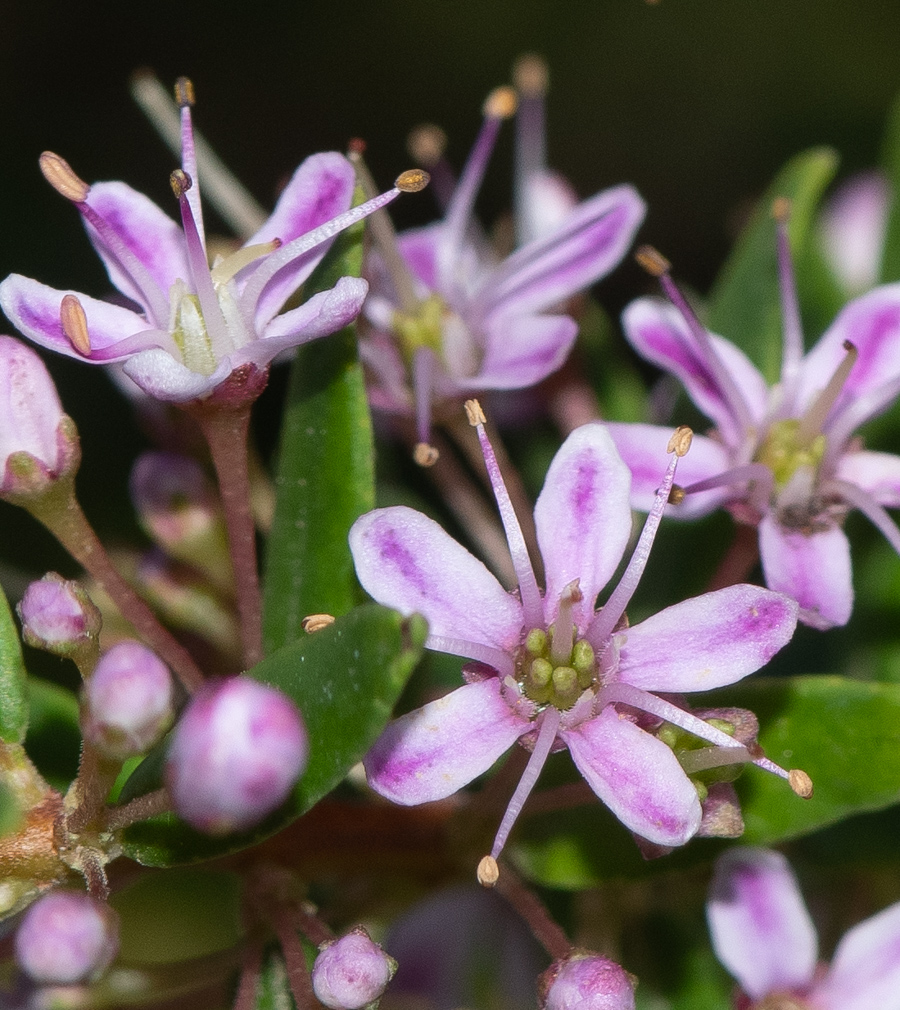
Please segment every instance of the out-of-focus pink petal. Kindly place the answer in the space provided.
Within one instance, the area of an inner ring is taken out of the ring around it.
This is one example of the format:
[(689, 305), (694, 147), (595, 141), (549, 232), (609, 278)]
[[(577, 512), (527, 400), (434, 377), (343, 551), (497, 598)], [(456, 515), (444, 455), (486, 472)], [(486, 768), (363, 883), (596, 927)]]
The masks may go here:
[(630, 473), (617, 452), (607, 429), (600, 422), (580, 426), (570, 434), (552, 461), (535, 508), (537, 536), (546, 571), (545, 616), (548, 624), (555, 619), (561, 592), (573, 579), (579, 579), (584, 599), (582, 606), (583, 626), (592, 619), (595, 600), (618, 566), (631, 533), (632, 519), (629, 499)]
[[(0, 284), (0, 305), (13, 325), (34, 342), (49, 349), (83, 361), (109, 363), (127, 358), (138, 349), (131, 342), (119, 353), (116, 344), (142, 333), (148, 334), (145, 346), (150, 347), (167, 340), (159, 331), (152, 331), (144, 317), (128, 309), (107, 303), (76, 292), (59, 291), (34, 280), (13, 273)], [(92, 351), (89, 357), (77, 352), (63, 331), (60, 319), (60, 309), (63, 298), (67, 293), (76, 295), (85, 312)]]
[(859, 355), (829, 415), (829, 424), (856, 400), (900, 375), (900, 356), (896, 353), (900, 339), (900, 283), (879, 287), (846, 305), (820, 340), (804, 359), (798, 379), (798, 403), (802, 412), (826, 385), (846, 355), (843, 342), (850, 341), (858, 349)]
[[(632, 473), (631, 502), (633, 509), (649, 513), (668, 464), (667, 446), (674, 428), (636, 423), (609, 423), (607, 427), (618, 451)], [(720, 443), (706, 437), (694, 435), (689, 451), (678, 463), (677, 482), (682, 487), (725, 473), (731, 465), (728, 453)], [(689, 519), (708, 514), (722, 504), (732, 492), (727, 486), (686, 496), (680, 504), (669, 503), (665, 514), (667, 518)]]
[[(341, 277), (333, 288), (317, 293), (297, 308), (275, 317), (266, 328), (262, 338), (242, 348), (257, 364), (265, 364), (283, 349), (301, 344), (307, 341), (336, 332), (354, 320), (359, 314), (368, 289), (367, 283), (363, 279), (352, 277)], [(277, 348), (271, 352), (270, 347)]]
[(694, 598), (667, 608), (628, 630), (626, 642), (620, 653), (619, 680), (648, 691), (675, 693), (701, 691), (733, 683), (756, 671), (790, 640), (796, 626), (798, 609), (795, 601), (783, 595), (756, 586), (739, 584)]
[[(285, 245), (350, 209), (355, 185), (354, 171), (347, 159), (336, 152), (325, 152), (310, 156), (301, 163), (281, 195), (272, 215), (246, 244), (253, 245), (270, 241), (277, 238)], [(332, 242), (326, 242), (283, 267), (266, 285), (257, 304), (256, 321), (259, 327), (264, 326), (281, 308), (287, 300), (310, 275), (329, 249)], [(252, 265), (246, 272), (252, 272)]]
[(822, 213), (820, 232), (823, 251), (832, 269), (846, 290), (855, 295), (867, 290), (877, 283), (884, 247), (888, 214), (892, 197), (890, 183), (883, 172), (875, 170), (856, 173), (838, 189), (827, 203)]
[(684, 844), (695, 834), (700, 824), (702, 813), (696, 790), (682, 769), (671, 749), (659, 740), (616, 712), (612, 706), (607, 706), (597, 717), (561, 733), (577, 767), (589, 785), (625, 826), (642, 837), (659, 845), (676, 846)]
[(460, 389), (472, 390), (487, 389), (519, 389), (536, 384), (561, 367), (571, 350), (577, 335), (577, 324), (571, 317), (550, 315), (536, 316), (523, 315), (492, 319), (485, 327), (486, 345), (480, 368), (471, 378), (455, 378)]
[[(171, 285), (178, 279), (190, 284), (191, 278), (182, 228), (149, 198), (121, 181), (95, 183), (90, 190), (89, 203), (105, 220), (111, 229), (149, 273), (167, 304)], [(117, 289), (137, 303), (152, 318), (152, 307), (140, 286), (92, 226), (85, 220), (88, 236), (105, 265), (110, 279)], [(167, 327), (168, 319), (153, 319), (157, 327)]]
[(814, 991), (817, 1003), (830, 1010), (900, 1010), (900, 903), (897, 903), (857, 925), (846, 933), (838, 945), (828, 973)]
[(522, 631), (521, 604), (506, 592), (485, 566), (454, 540), (435, 521), (404, 505), (370, 511), (354, 523), (349, 535), (350, 546), (359, 580), (367, 592), (378, 602), (408, 614), (419, 612), (427, 619), (431, 636), (446, 637), (510, 650), (518, 646)]
[(478, 300), (482, 316), (498, 313), (520, 314), (543, 311), (561, 303), (606, 275), (620, 262), (630, 246), (646, 211), (645, 203), (632, 187), (623, 185), (602, 192), (578, 205), (555, 231), (522, 247), (485, 278)]
[(845, 625), (851, 615), (853, 600), (852, 573), (849, 543), (843, 531), (837, 525), (809, 534), (784, 528), (771, 513), (759, 525), (761, 561), (766, 582), (769, 588), (792, 597), (800, 604), (800, 622), (822, 629)]
[(718, 958), (752, 999), (757, 1000), (770, 993), (806, 987), (812, 979), (817, 957), (817, 937), (790, 866), (780, 853), (761, 849), (738, 848), (729, 851), (718, 860), (707, 906), (707, 915), (714, 948)]
[(900, 456), (888, 453), (868, 451), (845, 452), (838, 458), (835, 476), (839, 479), (857, 485), (869, 494), (880, 504), (887, 507), (900, 507)]
[[(642, 298), (631, 303), (623, 312), (623, 326), (627, 337), (639, 354), (675, 375), (683, 384), (697, 407), (713, 420), (730, 448), (737, 448), (747, 435), (737, 424), (723, 391), (696, 346), (687, 324), (674, 306), (655, 298)], [(762, 376), (742, 351), (726, 340), (712, 334), (712, 343), (724, 368), (729, 372), (744, 398), (754, 421), (760, 423), (767, 413), (768, 389)]]
[(524, 197), (521, 215), (517, 222), (517, 231), (521, 242), (525, 243), (550, 235), (564, 225), (567, 217), (577, 207), (578, 197), (569, 182), (556, 172), (544, 170), (530, 173), (523, 185)]
[(401, 805), (414, 805), (450, 796), (489, 768), (521, 736), (531, 729), (531, 723), (516, 715), (502, 697), (500, 681), (493, 677), (483, 681), (466, 685), (437, 700), (390, 723), (364, 760), (369, 785), (379, 794)]

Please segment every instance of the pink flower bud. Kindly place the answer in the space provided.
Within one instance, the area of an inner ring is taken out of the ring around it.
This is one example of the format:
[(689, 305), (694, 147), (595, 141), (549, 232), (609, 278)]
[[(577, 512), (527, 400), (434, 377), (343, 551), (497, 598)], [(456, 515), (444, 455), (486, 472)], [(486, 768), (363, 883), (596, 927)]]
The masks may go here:
[(631, 976), (616, 963), (598, 955), (586, 953), (577, 953), (564, 960), (553, 964), (540, 978), (539, 983), (542, 1010), (634, 1010), (634, 984)]
[(397, 963), (373, 941), (363, 927), (358, 927), (336, 941), (323, 945), (312, 969), (312, 981), (314, 992), (319, 1001), (332, 1010), (360, 1010), (378, 1000), (396, 970)]
[(35, 648), (40, 648), (60, 656), (66, 656), (96, 641), (102, 622), (100, 613), (81, 584), (52, 572), (29, 585), (17, 607), (23, 626), (22, 632), (25, 642)]
[(109, 757), (121, 759), (145, 752), (158, 740), (173, 720), (171, 677), (167, 668), (153, 652), (139, 642), (127, 640), (115, 645), (102, 656), (84, 688), (81, 720), (84, 737)]
[(41, 495), (61, 475), (73, 472), (80, 459), (77, 433), (73, 422), (64, 414), (54, 384), (40, 358), (28, 347), (11, 337), (0, 336), (0, 496), (11, 499)]
[(85, 893), (58, 890), (41, 897), (25, 913), (15, 938), (16, 958), (21, 968), (37, 982), (55, 984), (70, 984), (98, 975), (110, 964), (118, 951), (118, 917), (113, 910)]
[(193, 827), (210, 834), (223, 834), (255, 825), (284, 801), (307, 762), (308, 744), (304, 723), (294, 703), (279, 691), (248, 678), (238, 677), (205, 686), (193, 697), (177, 725), (167, 759), (166, 780), (176, 812)]

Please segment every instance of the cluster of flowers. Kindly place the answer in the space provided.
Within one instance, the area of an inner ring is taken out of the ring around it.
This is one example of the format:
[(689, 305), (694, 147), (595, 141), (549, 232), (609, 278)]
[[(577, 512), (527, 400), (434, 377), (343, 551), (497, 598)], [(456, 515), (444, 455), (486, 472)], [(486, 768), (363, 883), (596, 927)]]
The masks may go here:
[[(780, 767), (762, 754), (751, 714), (689, 707), (682, 696), (731, 684), (760, 669), (792, 637), (798, 620), (822, 629), (848, 622), (853, 594), (844, 516), (857, 507), (900, 549), (900, 534), (884, 507), (900, 506), (900, 457), (865, 451), (853, 433), (900, 393), (900, 286), (878, 287), (849, 304), (805, 357), (785, 227), (786, 209), (778, 209), (778, 245), (784, 310), (782, 378), (772, 389), (740, 350), (705, 329), (653, 250), (640, 258), (661, 281), (669, 302), (641, 298), (624, 312), (625, 334), (639, 354), (675, 375), (715, 427), (707, 436), (643, 425), (591, 422), (571, 431), (553, 460), (534, 511), (537, 555), (502, 474), (478, 400), (466, 401), (505, 531), (517, 589), (511, 592), (433, 520), (406, 506), (377, 509), (357, 519), (348, 538), (359, 581), (376, 602), (428, 619), (427, 648), (465, 658), (463, 687), (390, 723), (363, 762), (371, 789), (400, 805), (447, 798), (484, 773), (517, 742), (530, 754), (478, 876), (485, 885), (498, 883), (498, 858), (549, 754), (566, 747), (583, 779), (651, 854), (683, 845), (696, 835), (739, 835), (740, 812), (731, 780), (734, 765), (754, 764), (783, 778), (800, 797), (813, 791), (808, 775)], [(630, 248), (646, 208), (631, 186), (617, 186), (580, 203), (543, 161), (541, 66), (522, 64), (517, 91), (499, 88), (486, 101), (483, 126), (458, 181), (431, 133), (418, 137), (445, 215), (432, 226), (395, 236), (383, 208), (400, 194), (424, 188), (427, 172), (405, 171), (387, 193), (375, 194), (359, 152), (314, 154), (296, 170), (273, 213), (237, 251), (208, 262), (188, 80), (177, 85), (183, 164), (171, 177), (181, 224), (123, 182), (86, 184), (58, 154), (41, 156), (43, 176), (76, 208), (112, 282), (133, 308), (12, 275), (0, 284), (0, 305), (15, 328), (37, 344), (85, 362), (114, 366), (146, 397), (178, 405), (201, 425), (219, 478), (223, 513), (198, 466), (177, 456), (148, 454), (134, 471), (133, 494), (144, 524), (168, 558), (190, 563), (236, 602), (241, 667), (249, 671), (262, 657), (259, 593), (246, 450), (247, 419), (276, 356), (359, 320), (371, 406), (413, 423), (416, 462), (441, 465), (433, 433), (476, 391), (526, 389), (563, 365), (579, 331), (571, 300), (613, 269)], [(283, 802), (305, 768), (310, 745), (301, 713), (286, 696), (246, 675), (211, 681), (109, 560), (76, 503), (79, 438), (39, 357), (13, 337), (0, 337), (0, 497), (27, 509), (60, 539), (145, 641), (127, 639), (100, 653), (100, 614), (84, 587), (51, 574), (31, 586), (18, 607), (27, 643), (74, 660), (82, 676), (82, 762), (76, 782), (52, 810), (56, 871), (33, 882), (26, 869), (5, 910), (20, 909), (75, 870), (85, 878), (89, 894), (57, 889), (33, 902), (16, 935), (18, 963), (38, 983), (69, 984), (98, 976), (116, 956), (116, 931), (104, 866), (117, 855), (116, 832), (136, 821), (171, 810), (202, 833), (225, 834), (255, 826)], [(896, 971), (886, 967), (861, 995), (856, 962), (897, 941), (896, 907), (847, 935), (829, 975), (814, 978), (815, 942), (785, 865), (772, 853), (734, 852), (720, 866), (709, 907), (714, 943), (753, 1005), (892, 1006)], [(664, 514), (692, 518), (722, 507), (757, 529), (766, 587), (738, 583), (683, 602), (630, 627), (626, 615)], [(318, 1000), (333, 1008), (361, 1008), (377, 1000), (397, 967), (362, 929), (324, 941), (310, 980)], [(501, 124), (519, 105), (515, 248), (502, 257), (476, 222), (472, 209)], [(541, 981), (545, 1007), (634, 1007), (633, 980), (619, 966), (587, 951), (568, 951)], [(348, 276), (296, 303), (339, 232), (371, 215), (372, 239), (362, 278)], [(153, 748), (173, 726), (161, 790), (119, 808), (104, 805), (124, 762)], [(632, 533), (632, 507), (649, 514), (632, 554), (614, 584)], [(20, 754), (15, 759), (43, 802), (51, 792)], [(766, 901), (791, 941), (777, 944)]]

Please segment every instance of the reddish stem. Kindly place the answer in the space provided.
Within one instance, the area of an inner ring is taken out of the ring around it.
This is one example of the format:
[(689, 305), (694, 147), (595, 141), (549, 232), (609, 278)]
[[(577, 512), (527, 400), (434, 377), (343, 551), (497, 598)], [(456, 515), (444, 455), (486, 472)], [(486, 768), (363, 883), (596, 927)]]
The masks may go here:
[(515, 873), (505, 864), (501, 870), (495, 889), (503, 896), (527, 924), (538, 941), (554, 961), (566, 958), (572, 951), (572, 945), (562, 928), (553, 920), (545, 906), (535, 894), (525, 886)]
[(257, 1003), (256, 998), (258, 985), (261, 973), (262, 961), (262, 952), (258, 946), (252, 945), (246, 951), (243, 959), (239, 983), (232, 1010), (255, 1010)]
[(744, 524), (737, 524), (731, 545), (720, 562), (705, 591), (710, 592), (746, 581), (760, 559), (758, 533), (755, 527)]

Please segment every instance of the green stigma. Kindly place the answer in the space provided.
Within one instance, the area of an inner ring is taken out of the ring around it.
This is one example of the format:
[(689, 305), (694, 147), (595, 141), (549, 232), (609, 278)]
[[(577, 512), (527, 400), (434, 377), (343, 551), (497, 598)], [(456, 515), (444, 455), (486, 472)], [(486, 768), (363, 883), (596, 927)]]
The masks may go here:
[(569, 655), (557, 662), (551, 658), (554, 629), (552, 625), (548, 632), (536, 627), (529, 632), (517, 660), (517, 675), (526, 696), (537, 704), (550, 704), (562, 711), (571, 708), (583, 692), (596, 682), (598, 667), (593, 648), (586, 640), (580, 639), (575, 642)]
[(445, 312), (445, 303), (439, 296), (432, 294), (419, 303), (415, 312), (395, 311), (393, 318), (393, 325), (400, 342), (400, 347), (407, 364), (411, 363), (416, 351), (422, 348), (429, 348), (441, 357), (443, 348), (443, 320)]
[(772, 472), (777, 486), (784, 487), (800, 467), (809, 467), (816, 470), (821, 462), (826, 448), (826, 438), (821, 432), (810, 441), (800, 441), (801, 420), (789, 419), (773, 423), (755, 459), (769, 468)]

